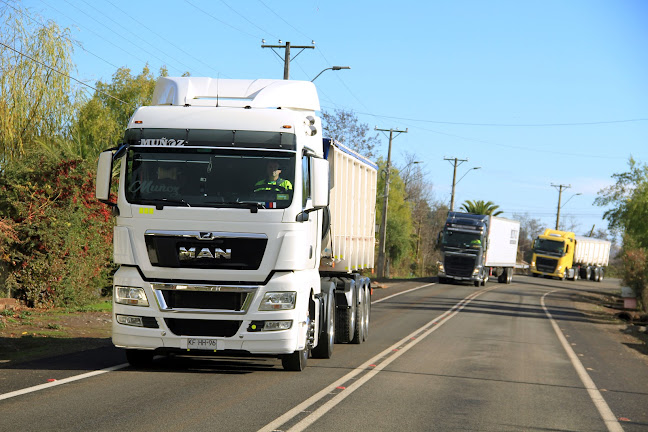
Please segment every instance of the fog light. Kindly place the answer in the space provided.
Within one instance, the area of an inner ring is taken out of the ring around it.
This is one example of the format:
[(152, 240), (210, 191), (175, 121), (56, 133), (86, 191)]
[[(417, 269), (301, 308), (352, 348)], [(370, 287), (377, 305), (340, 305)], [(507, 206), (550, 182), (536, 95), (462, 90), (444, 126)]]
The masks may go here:
[(274, 331), (285, 330), (289, 330), (292, 326), (292, 320), (282, 320), (280, 321), (252, 321), (248, 327), (248, 332)]
[(143, 317), (137, 316), (117, 315), (116, 317), (117, 323), (125, 325), (142, 327), (144, 326), (142, 318)]

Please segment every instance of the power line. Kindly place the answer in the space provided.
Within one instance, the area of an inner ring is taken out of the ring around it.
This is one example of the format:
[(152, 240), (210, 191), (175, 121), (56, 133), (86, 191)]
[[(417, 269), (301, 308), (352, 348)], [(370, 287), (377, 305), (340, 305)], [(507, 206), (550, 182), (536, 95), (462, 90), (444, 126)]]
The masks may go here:
[(257, 39), (261, 39), (263, 37), (255, 35), (248, 32), (239, 28), (235, 27), (228, 23), (224, 21), (219, 19), (208, 12), (200, 8), (189, 1), (185, 0), (186, 3), (190, 5), (204, 14), (221, 23), (222, 24), (227, 26), (246, 35)]
[(85, 83), (69, 75), (30, 56), (3, 43), (0, 41), (0, 45), (1, 45), (29, 59), (57, 73), (75, 81), (82, 85), (90, 88), (96, 91), (120, 102), (127, 105), (133, 105), (109, 94)]
[(275, 35), (260, 27), (245, 16), (233, 8), (223, 0), (221, 0), (222, 3), (236, 14), (255, 27), (260, 30), (264, 33), (268, 34), (273, 37), (278, 39), (279, 37)]

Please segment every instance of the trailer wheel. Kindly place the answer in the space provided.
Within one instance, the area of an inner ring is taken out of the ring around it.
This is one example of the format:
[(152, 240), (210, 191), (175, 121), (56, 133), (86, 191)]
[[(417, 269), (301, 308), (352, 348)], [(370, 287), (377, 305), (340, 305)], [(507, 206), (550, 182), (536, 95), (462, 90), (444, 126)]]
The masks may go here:
[(336, 343), (349, 343), (352, 341), (356, 326), (358, 325), (356, 317), (357, 311), (356, 307), (357, 299), (357, 292), (354, 287), (354, 296), (350, 306), (338, 306), (336, 319), (335, 321), (336, 327), (335, 331)]
[(605, 269), (601, 268), (600, 267), (599, 274), (598, 282), (601, 282), (604, 278), (604, 270)]
[(126, 357), (128, 362), (132, 367), (139, 368), (144, 368), (151, 367), (154, 355), (154, 351), (150, 350), (126, 349)]
[(513, 269), (511, 268), (506, 268), (507, 277), (506, 280), (506, 284), (510, 284), (512, 283), (513, 275)]
[(591, 280), (592, 278), (592, 271), (591, 267), (587, 266), (585, 270), (585, 277), (582, 278), (586, 280)]
[(312, 349), (311, 353), (314, 358), (321, 358), (328, 359), (332, 357), (334, 343), (335, 341), (335, 299), (334, 290), (332, 289), (327, 297), (328, 298), (326, 312), (326, 317), (321, 321), (326, 320), (326, 325), (322, 325), (323, 329), (319, 333), (318, 345)]
[(365, 306), (366, 302), (365, 293), (364, 289), (360, 288), (358, 291), (358, 296), (359, 304), (356, 304), (356, 323), (355, 328), (353, 334), (353, 338), (351, 342), (355, 344), (361, 344), (364, 340), (365, 329), (366, 321), (366, 310)]
[(365, 287), (365, 297), (367, 300), (365, 306), (365, 325), (364, 340), (367, 341), (369, 336), (370, 323), (371, 307), (371, 289), (369, 283)]
[(302, 371), (306, 368), (307, 362), (309, 355), (309, 348), (305, 348), (302, 350), (296, 351), (291, 354), (288, 354), (281, 357), (282, 365), (285, 371)]

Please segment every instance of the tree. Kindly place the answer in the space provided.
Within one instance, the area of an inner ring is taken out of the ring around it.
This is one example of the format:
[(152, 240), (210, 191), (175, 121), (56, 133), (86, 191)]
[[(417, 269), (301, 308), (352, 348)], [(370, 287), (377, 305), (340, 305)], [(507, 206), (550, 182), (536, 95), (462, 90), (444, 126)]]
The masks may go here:
[[(411, 208), (405, 199), (405, 186), (399, 175), (398, 170), (393, 169), (390, 174), (390, 185), (388, 207), (386, 233), (386, 241), (385, 248), (389, 263), (389, 268), (398, 268), (402, 259), (413, 249), (412, 237), (413, 233)], [(379, 194), (376, 198), (376, 223), (379, 224), (382, 219), (383, 203), (384, 197)], [(378, 181), (378, 191), (384, 190), (385, 180), (384, 176), (379, 176)], [(386, 167), (386, 161), (380, 158), (377, 163), (379, 167), (379, 173), (384, 171)]]
[(528, 213), (521, 214), (515, 213), (513, 215), (513, 219), (520, 221), (520, 229), (518, 247), (518, 261), (522, 260), (526, 262), (530, 262), (533, 254), (532, 248), (533, 242), (544, 230), (542, 223), (539, 219), (532, 218)]
[(474, 201), (468, 200), (463, 203), (461, 207), (465, 212), (473, 214), (498, 216), (504, 212), (502, 211), (497, 211), (499, 206), (490, 201), (476, 200)]
[(616, 184), (600, 190), (594, 204), (601, 206), (612, 206), (604, 214), (604, 218), (609, 221), (609, 228), (616, 233), (623, 232), (623, 245), (621, 257), (622, 265), (621, 276), (623, 283), (632, 288), (639, 299), (644, 311), (648, 310), (648, 290), (646, 286), (648, 281), (648, 165), (637, 163), (631, 156), (628, 163), (629, 171), (611, 176), (616, 180)]
[[(127, 124), (135, 109), (150, 102), (157, 79), (146, 65), (139, 75), (133, 76), (128, 68), (123, 67), (114, 72), (111, 83), (96, 82), (97, 90), (91, 99), (81, 107), (73, 129), (73, 140), (83, 145), (86, 152), (90, 148), (93, 153), (97, 154), (102, 150), (116, 145), (120, 142)], [(167, 69), (163, 67), (159, 72), (159, 76), (168, 76)]]
[(51, 21), (42, 26), (34, 24), (36, 20), (23, 8), (7, 5), (0, 10), (0, 32), (3, 36), (0, 51), (0, 164), (22, 157), (26, 148), (40, 140), (48, 141), (57, 137), (69, 137), (69, 127), (74, 115), (75, 90), (71, 83), (70, 75), (74, 68), (71, 58), (73, 51), (69, 29), (60, 29), (57, 24)]
[(369, 128), (367, 124), (360, 123), (356, 115), (351, 111), (340, 109), (335, 109), (333, 113), (322, 111), (322, 124), (324, 136), (334, 139), (339, 142), (368, 158), (374, 158), (374, 149), (379, 142), (378, 135), (368, 136)]

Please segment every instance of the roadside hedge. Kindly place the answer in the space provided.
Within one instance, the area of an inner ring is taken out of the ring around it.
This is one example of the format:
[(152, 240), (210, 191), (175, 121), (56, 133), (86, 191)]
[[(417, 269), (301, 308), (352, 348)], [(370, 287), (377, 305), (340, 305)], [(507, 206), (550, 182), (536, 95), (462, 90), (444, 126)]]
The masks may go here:
[(20, 299), (27, 305), (33, 307), (62, 307), (81, 306), (94, 301), (109, 290), (113, 271), (112, 259), (112, 239), (113, 219), (108, 208), (94, 198), (95, 170), (96, 162), (79, 159), (61, 159), (33, 153), (7, 165), (0, 179), (0, 220), (6, 228), (0, 231), (0, 258), (4, 263), (4, 282), (0, 294)]

